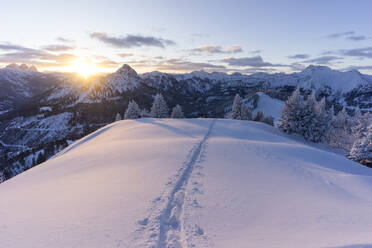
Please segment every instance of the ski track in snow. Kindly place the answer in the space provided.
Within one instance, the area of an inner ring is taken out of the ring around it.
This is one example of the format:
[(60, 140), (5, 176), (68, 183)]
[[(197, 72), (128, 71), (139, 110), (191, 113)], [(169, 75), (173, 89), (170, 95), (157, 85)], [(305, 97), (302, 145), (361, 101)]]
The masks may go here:
[[(202, 194), (201, 184), (198, 180), (202, 177), (200, 162), (204, 161), (206, 153), (207, 141), (211, 133), (216, 120), (213, 120), (205, 136), (197, 144), (193, 146), (181, 168), (179, 169), (177, 174), (169, 179), (165, 189), (160, 196), (153, 200), (153, 204), (150, 208), (148, 217), (137, 222), (139, 227), (135, 232), (130, 241), (125, 247), (162, 248), (176, 248), (197, 247), (196, 243), (202, 242), (204, 247), (208, 247), (208, 239), (200, 225), (193, 219), (198, 219), (194, 210), (201, 207), (197, 202), (195, 194)], [(197, 175), (193, 175), (194, 168), (198, 170)], [(120, 241), (116, 247), (121, 247), (122, 243)], [(187, 208), (187, 214), (184, 213), (184, 208)], [(188, 187), (191, 182), (192, 186)]]

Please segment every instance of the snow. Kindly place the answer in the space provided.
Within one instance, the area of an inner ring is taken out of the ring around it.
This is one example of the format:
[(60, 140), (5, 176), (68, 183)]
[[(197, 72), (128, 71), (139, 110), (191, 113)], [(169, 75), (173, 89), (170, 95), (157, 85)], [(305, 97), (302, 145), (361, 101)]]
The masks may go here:
[(279, 132), (276, 128), (259, 122), (213, 119), (146, 119), (119, 121), (104, 127), (84, 138), (75, 142), (50, 160), (0, 184), (0, 247), (12, 248), (17, 247), (93, 247), (279, 247), (338, 247), (362, 244), (372, 244), (372, 214), (370, 210), (372, 189), (372, 170), (336, 154)]
[(11, 110), (0, 110), (0, 115), (4, 114), (10, 111)]
[(253, 116), (255, 116), (259, 110), (263, 112), (265, 116), (267, 116), (271, 115), (274, 119), (274, 121), (275, 125), (276, 125), (281, 115), (281, 111), (284, 105), (284, 102), (280, 100), (272, 98), (269, 96), (262, 92), (255, 93), (259, 96), (257, 106), (253, 111)]
[(52, 110), (52, 108), (48, 106), (42, 106), (44, 107), (40, 107), (40, 112), (51, 112)]

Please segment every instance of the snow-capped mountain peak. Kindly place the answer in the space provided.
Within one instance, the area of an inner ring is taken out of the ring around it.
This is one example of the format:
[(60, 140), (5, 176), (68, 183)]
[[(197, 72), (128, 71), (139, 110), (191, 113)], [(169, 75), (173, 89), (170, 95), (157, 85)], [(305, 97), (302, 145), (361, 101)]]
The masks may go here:
[(125, 64), (121, 66), (115, 73), (116, 74), (126, 75), (128, 77), (135, 77), (137, 76), (137, 72), (127, 64)]

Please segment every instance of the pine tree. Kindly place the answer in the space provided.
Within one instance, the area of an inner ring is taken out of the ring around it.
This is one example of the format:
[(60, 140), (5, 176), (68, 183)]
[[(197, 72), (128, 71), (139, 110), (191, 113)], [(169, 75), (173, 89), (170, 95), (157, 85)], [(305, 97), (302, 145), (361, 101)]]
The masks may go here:
[(252, 113), (251, 109), (243, 105), (241, 105), (241, 120), (252, 120)]
[(341, 111), (339, 111), (337, 115), (333, 117), (332, 122), (331, 120), (330, 133), (327, 142), (330, 146), (338, 148), (341, 148), (349, 152), (352, 147), (355, 140), (352, 129), (353, 122), (351, 120), (344, 107)]
[(331, 117), (329, 112), (326, 109), (326, 102), (324, 96), (320, 101), (316, 103), (315, 110), (315, 119), (313, 123), (313, 127), (312, 140), (310, 141), (317, 142), (324, 142), (326, 139), (329, 129), (331, 121)]
[(4, 174), (1, 170), (0, 172), (0, 183), (4, 182), (6, 179)]
[(300, 122), (300, 128), (299, 133), (304, 136), (305, 139), (314, 142), (318, 142), (318, 121), (316, 111), (316, 107), (317, 103), (315, 91), (313, 90), (312, 92), (306, 101), (305, 101), (302, 114), (302, 119)]
[(241, 114), (242, 107), (241, 98), (238, 93), (237, 95), (236, 93), (234, 100), (232, 108), (231, 119), (234, 119), (241, 120), (242, 112)]
[(142, 118), (143, 117), (146, 118), (151, 117), (151, 113), (146, 109), (142, 109), (140, 114)]
[(372, 125), (372, 114), (368, 112), (367, 112), (363, 115), (359, 116), (358, 120), (354, 120), (356, 121), (356, 124), (353, 128), (352, 126), (352, 131), (355, 138), (355, 139), (359, 139), (366, 136), (368, 129), (368, 127), (371, 123)]
[(133, 100), (129, 102), (128, 107), (124, 115), (124, 118), (127, 119), (136, 119), (141, 117), (140, 114), (140, 109), (137, 103)]
[(166, 118), (169, 116), (168, 113), (168, 108), (166, 102), (161, 94), (160, 93), (156, 95), (151, 109), (151, 116), (154, 118)]
[(353, 117), (352, 118), (353, 124), (354, 122), (353, 126), (358, 124), (358, 120), (362, 117), (362, 114), (360, 109), (358, 105), (357, 108), (355, 108)]
[(361, 133), (362, 136), (355, 141), (351, 150), (349, 154), (349, 158), (353, 160), (364, 164), (371, 165), (372, 165), (372, 124), (368, 127), (367, 132), (365, 132)]
[(115, 119), (115, 121), (120, 121), (122, 119), (120, 113), (117, 113)]
[(259, 111), (258, 111), (253, 119), (253, 121), (262, 122), (264, 121), (265, 117), (264, 118), (264, 114), (261, 110)]
[(265, 123), (269, 125), (274, 126), (274, 118), (270, 115), (266, 117), (265, 117), (263, 121)]
[(171, 117), (172, 118), (185, 118), (184, 115), (183, 110), (182, 112), (182, 108), (181, 106), (177, 104), (172, 110)]
[(303, 115), (303, 108), (302, 97), (301, 97), (299, 88), (297, 88), (287, 100), (282, 110), (280, 120), (279, 118), (278, 124), (278, 128), (282, 131), (288, 133), (299, 133), (301, 128), (301, 123)]

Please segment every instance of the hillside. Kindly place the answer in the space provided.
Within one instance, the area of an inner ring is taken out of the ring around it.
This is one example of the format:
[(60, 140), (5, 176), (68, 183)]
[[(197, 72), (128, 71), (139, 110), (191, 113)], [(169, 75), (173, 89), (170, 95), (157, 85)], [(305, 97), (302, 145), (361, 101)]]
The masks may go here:
[(257, 122), (210, 119), (187, 119), (183, 120), (167, 119), (140, 119), (113, 123), (72, 144), (50, 160), (0, 184), (0, 247), (15, 248), (80, 247), (267, 247), (341, 247), (362, 244), (372, 244), (372, 214), (370, 210), (372, 189), (372, 170), (329, 151), (283, 134), (273, 127)]

